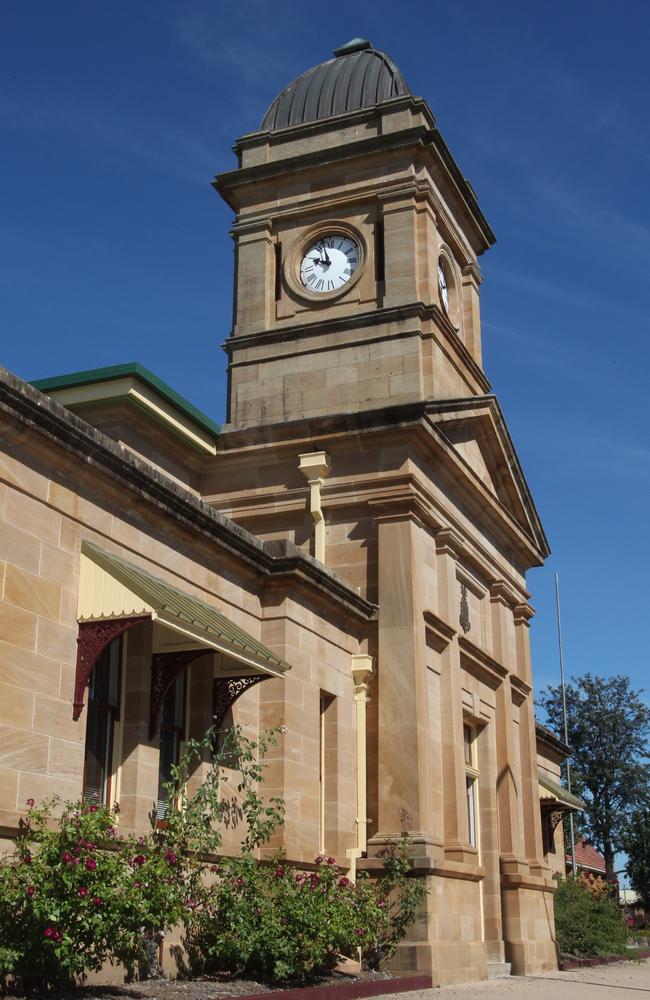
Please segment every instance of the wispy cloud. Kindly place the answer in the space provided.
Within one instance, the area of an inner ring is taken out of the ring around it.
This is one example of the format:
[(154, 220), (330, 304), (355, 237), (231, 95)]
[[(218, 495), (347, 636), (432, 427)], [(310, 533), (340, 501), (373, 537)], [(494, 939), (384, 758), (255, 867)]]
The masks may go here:
[(100, 108), (62, 102), (58, 100), (47, 106), (34, 106), (0, 97), (0, 129), (28, 129), (42, 131), (48, 130), (65, 132), (85, 142), (95, 142), (129, 157), (142, 158), (162, 169), (193, 182), (204, 182), (214, 172), (218, 152), (211, 150), (196, 136), (183, 130), (170, 128), (168, 124), (158, 123), (150, 119), (120, 118), (119, 122)]
[(536, 193), (561, 212), (564, 218), (573, 219), (582, 229), (601, 235), (606, 232), (611, 247), (616, 241), (626, 245), (635, 253), (642, 251), (650, 254), (650, 226), (628, 216), (613, 208), (586, 202), (580, 193), (570, 190), (562, 180), (539, 179), (535, 181)]
[(593, 97), (591, 92), (587, 93), (585, 85), (565, 72), (560, 72), (549, 78), (549, 89), (561, 103), (557, 106), (568, 109), (573, 123), (587, 133), (597, 134), (599, 139), (620, 149), (629, 154), (633, 154), (650, 161), (650, 143), (647, 139), (647, 132), (640, 129), (638, 120), (632, 117), (624, 106), (610, 98), (602, 99)]
[(586, 289), (579, 289), (573, 282), (569, 283), (552, 282), (531, 274), (516, 272), (500, 267), (495, 267), (490, 270), (490, 278), (492, 282), (505, 284), (542, 298), (584, 309), (591, 309), (599, 307), (607, 300)]

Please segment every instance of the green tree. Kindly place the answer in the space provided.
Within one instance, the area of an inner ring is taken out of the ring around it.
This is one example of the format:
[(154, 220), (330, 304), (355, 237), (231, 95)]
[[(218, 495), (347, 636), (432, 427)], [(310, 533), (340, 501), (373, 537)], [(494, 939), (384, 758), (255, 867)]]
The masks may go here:
[[(650, 791), (647, 765), (650, 728), (650, 709), (640, 698), (641, 692), (631, 691), (629, 677), (619, 675), (609, 678), (595, 677), (588, 673), (572, 680), (566, 687), (566, 696), (572, 789), (586, 800), (587, 807), (582, 819), (581, 829), (587, 839), (601, 851), (605, 860), (607, 881), (615, 881), (614, 860), (617, 852), (625, 849), (632, 814), (650, 801)], [(561, 688), (549, 686), (542, 693), (539, 700), (547, 714), (549, 724), (559, 737), (564, 737)]]
[(627, 871), (631, 886), (638, 894), (646, 909), (650, 909), (650, 806), (646, 805), (641, 809), (635, 811), (631, 817), (628, 830), (624, 842), (625, 850), (628, 856)]

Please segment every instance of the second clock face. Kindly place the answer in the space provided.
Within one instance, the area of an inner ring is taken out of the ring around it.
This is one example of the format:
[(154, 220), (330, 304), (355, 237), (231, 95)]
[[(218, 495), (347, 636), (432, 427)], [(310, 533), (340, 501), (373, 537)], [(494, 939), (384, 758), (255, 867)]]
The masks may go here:
[(336, 234), (328, 234), (315, 241), (303, 255), (300, 268), (301, 283), (310, 291), (321, 294), (338, 290), (349, 281), (359, 265), (360, 251), (358, 244), (348, 236)]

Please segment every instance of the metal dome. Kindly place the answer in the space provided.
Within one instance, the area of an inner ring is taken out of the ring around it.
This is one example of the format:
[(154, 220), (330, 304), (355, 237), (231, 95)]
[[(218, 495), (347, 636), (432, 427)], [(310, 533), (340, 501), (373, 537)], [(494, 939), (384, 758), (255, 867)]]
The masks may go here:
[(261, 123), (261, 130), (276, 130), (309, 122), (326, 119), (347, 112), (374, 106), (395, 97), (409, 95), (410, 91), (398, 67), (386, 54), (373, 48), (370, 42), (357, 38), (334, 51), (334, 58), (307, 71), (290, 83), (272, 102)]

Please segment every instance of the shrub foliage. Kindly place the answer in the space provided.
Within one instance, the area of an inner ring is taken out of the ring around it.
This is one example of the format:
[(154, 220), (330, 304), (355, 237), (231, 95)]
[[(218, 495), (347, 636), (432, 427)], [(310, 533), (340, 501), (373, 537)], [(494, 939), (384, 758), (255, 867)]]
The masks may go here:
[[(411, 878), (406, 839), (387, 852), (381, 878), (360, 878), (353, 884), (331, 858), (317, 858), (312, 871), (296, 871), (278, 855), (272, 863), (259, 863), (254, 855), (284, 821), (284, 802), (262, 797), (263, 757), (276, 738), (273, 730), (252, 742), (236, 728), (228, 734), (220, 752), (213, 752), (215, 734), (210, 731), (202, 741), (191, 741), (168, 789), (171, 804), (164, 829), (157, 830), (153, 814), (151, 833), (140, 838), (119, 836), (117, 802), (111, 810), (85, 801), (62, 806), (55, 800), (29, 806), (13, 856), (0, 859), (0, 981), (10, 976), (28, 988), (58, 986), (82, 979), (108, 962), (124, 964), (131, 976), (147, 962), (147, 942), (173, 925), (184, 924), (192, 970), (208, 968), (253, 974), (271, 980), (299, 979), (327, 971), (339, 955), (363, 954), (371, 965), (392, 954), (413, 920), (426, 891), (423, 879)], [(231, 822), (235, 803), (242, 830), (241, 855), (210, 862), (219, 854), (224, 822)], [(204, 779), (193, 796), (184, 797), (188, 779), (198, 762), (206, 764)], [(229, 795), (224, 765), (237, 761), (236, 794)]]
[(555, 925), (557, 942), (562, 953), (579, 956), (618, 955), (625, 953), (628, 933), (620, 908), (610, 894), (609, 885), (602, 879), (596, 879), (592, 876), (579, 875), (575, 878), (569, 876), (565, 879), (559, 879), (555, 898)]

